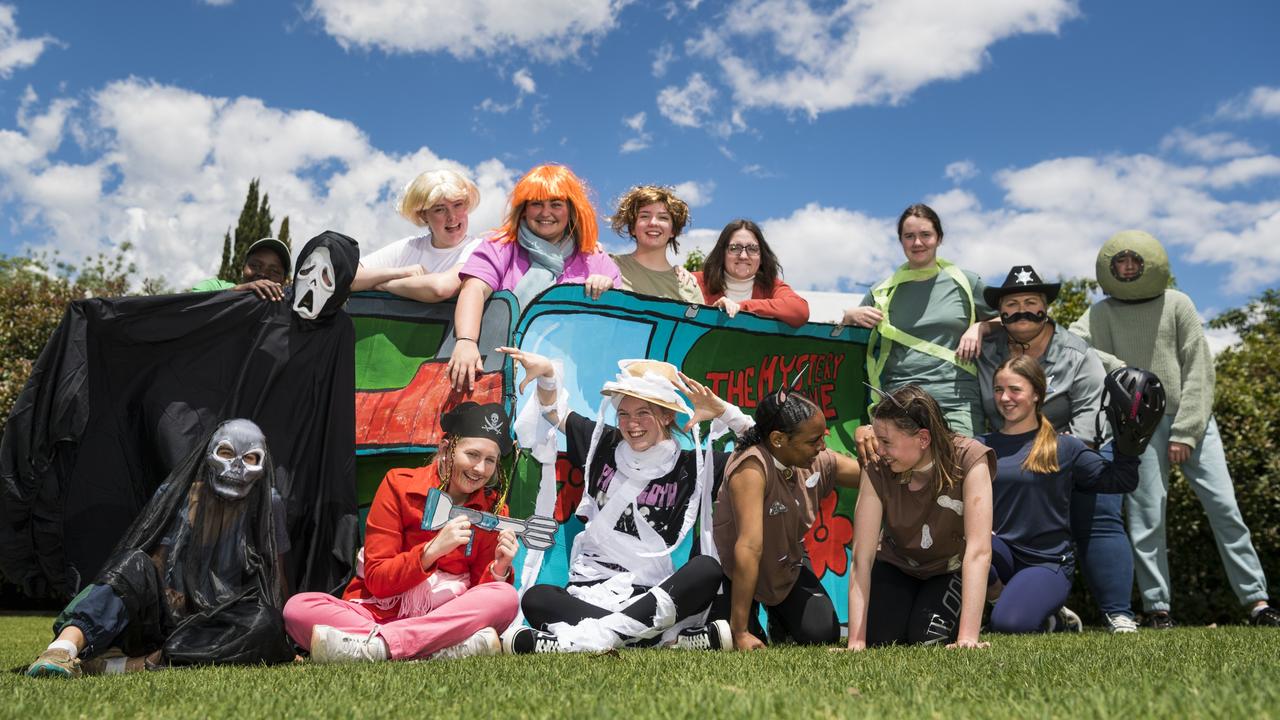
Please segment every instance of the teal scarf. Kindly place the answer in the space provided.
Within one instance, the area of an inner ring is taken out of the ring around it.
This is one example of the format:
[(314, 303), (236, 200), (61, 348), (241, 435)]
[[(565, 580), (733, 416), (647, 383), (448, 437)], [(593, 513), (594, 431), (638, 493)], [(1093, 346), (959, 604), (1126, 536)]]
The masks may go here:
[(563, 273), (566, 261), (576, 250), (576, 242), (572, 236), (566, 235), (557, 246), (537, 236), (530, 230), (525, 222), (521, 220), (517, 237), (518, 244), (529, 254), (531, 265), (512, 290), (522, 310), (531, 300), (544, 290), (552, 286)]

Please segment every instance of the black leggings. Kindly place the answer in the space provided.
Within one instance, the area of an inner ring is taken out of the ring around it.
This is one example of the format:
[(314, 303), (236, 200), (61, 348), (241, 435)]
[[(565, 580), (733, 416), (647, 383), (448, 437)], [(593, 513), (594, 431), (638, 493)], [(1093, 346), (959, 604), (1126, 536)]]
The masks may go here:
[[(749, 612), (749, 631), (763, 642), (770, 640), (775, 643), (789, 641), (802, 645), (829, 644), (837, 641), (840, 633), (840, 623), (833, 603), (806, 560), (794, 585), (786, 597), (776, 605), (765, 607), (768, 624), (768, 637), (759, 622), (759, 602), (753, 600)], [(723, 594), (717, 597), (712, 605), (711, 618), (729, 620), (732, 592), (730, 579), (725, 576)]]
[(891, 564), (877, 560), (872, 567), (866, 627), (866, 645), (870, 647), (892, 644), (943, 644), (953, 642), (957, 636), (960, 611), (962, 582), (960, 572), (920, 579), (909, 575)]
[[(701, 612), (708, 607), (717, 591), (722, 573), (719, 561), (709, 556), (697, 556), (692, 558), (658, 586), (672, 598), (676, 608), (677, 622)], [(559, 622), (574, 624), (588, 618), (601, 618), (613, 613), (574, 596), (561, 586), (539, 584), (531, 587), (525, 592), (521, 602), (521, 608), (528, 622), (535, 628), (544, 629), (551, 624)], [(636, 586), (638, 595), (621, 613), (646, 625), (652, 626), (657, 607), (655, 598), (647, 588)]]

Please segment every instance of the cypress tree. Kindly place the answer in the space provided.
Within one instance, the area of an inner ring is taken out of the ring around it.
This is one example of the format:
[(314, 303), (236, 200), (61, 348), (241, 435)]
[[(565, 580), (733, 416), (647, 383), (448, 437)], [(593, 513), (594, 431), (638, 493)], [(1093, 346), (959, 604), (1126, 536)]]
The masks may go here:
[[(259, 202), (260, 180), (256, 178), (250, 181), (247, 195), (234, 232), (234, 241), (230, 230), (224, 238), (223, 257), (218, 276), (222, 280), (239, 284), (249, 245), (263, 238), (272, 236), (272, 217), (267, 193), (263, 193)], [(280, 239), (288, 246), (288, 216), (281, 223)]]
[(291, 245), (289, 235), (289, 217), (285, 216), (282, 220), (277, 238), (291, 250)]
[(224, 235), (224, 244), (221, 262), (217, 277), (221, 279), (226, 276), (231, 265), (232, 255), (232, 241), (229, 227), (227, 231)]

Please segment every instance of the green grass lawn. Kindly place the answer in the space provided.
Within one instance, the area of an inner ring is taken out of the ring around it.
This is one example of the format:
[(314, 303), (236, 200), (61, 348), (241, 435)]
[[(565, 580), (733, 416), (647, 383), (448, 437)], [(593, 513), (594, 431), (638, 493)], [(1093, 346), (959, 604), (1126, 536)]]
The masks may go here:
[(895, 648), (852, 655), (820, 649), (776, 648), (750, 654), (638, 650), (600, 656), (483, 657), (451, 661), (317, 666), (301, 663), (283, 667), (186, 669), (70, 681), (29, 679), (19, 673), (48, 642), (51, 618), (43, 616), (0, 616), (0, 667), (13, 670), (0, 678), (0, 717), (31, 719), (145, 717), (170, 718), (235, 717), (439, 718), (465, 720), (496, 717), (692, 718), (951, 717), (1027, 718), (1032, 717), (1280, 717), (1280, 631), (1242, 627), (1181, 629), (1114, 637), (1101, 632), (1033, 637), (992, 636), (991, 650), (959, 652), (932, 648)]

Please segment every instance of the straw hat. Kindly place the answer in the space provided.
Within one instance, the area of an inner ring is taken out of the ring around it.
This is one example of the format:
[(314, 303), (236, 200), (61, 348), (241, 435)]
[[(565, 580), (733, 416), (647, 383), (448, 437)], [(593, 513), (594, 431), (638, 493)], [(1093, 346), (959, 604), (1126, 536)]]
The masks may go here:
[(614, 381), (606, 382), (601, 391), (603, 395), (615, 397), (623, 395), (643, 400), (678, 413), (691, 414), (692, 411), (678, 391), (683, 388), (683, 383), (679, 378), (678, 370), (673, 364), (661, 361), (646, 359), (622, 360), (619, 364), (621, 371)]

